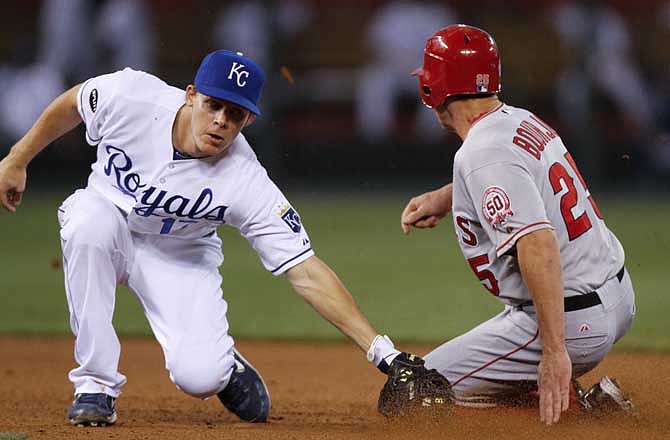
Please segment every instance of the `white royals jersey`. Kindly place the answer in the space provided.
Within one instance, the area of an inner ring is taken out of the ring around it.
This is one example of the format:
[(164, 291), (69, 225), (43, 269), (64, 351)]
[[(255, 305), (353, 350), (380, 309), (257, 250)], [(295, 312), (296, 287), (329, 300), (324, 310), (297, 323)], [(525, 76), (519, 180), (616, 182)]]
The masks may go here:
[(198, 159), (175, 159), (172, 139), (172, 129), (177, 113), (185, 99), (185, 91), (171, 86), (149, 74), (127, 68), (121, 71), (89, 79), (82, 86), (78, 94), (78, 110), (85, 124), (88, 143), (97, 147), (97, 160), (92, 166), (87, 186), (103, 195), (126, 214), (130, 230), (136, 233), (179, 238), (198, 242), (209, 237), (217, 240), (215, 231), (218, 226), (226, 224), (237, 228), (259, 255), (264, 266), (274, 274), (279, 274), (313, 255), (308, 236), (298, 214), (271, 180), (241, 133), (222, 157)]
[(624, 266), (624, 251), (618, 240), (607, 227), (574, 161), (556, 132), (539, 118), (528, 111), (506, 105), (500, 106), (476, 120), (455, 157), (453, 187), (453, 215), (456, 233), (465, 259), (485, 287), (505, 303), (513, 305), (532, 299), (524, 283), (517, 262), (515, 245), (518, 239), (528, 233), (545, 228), (554, 229), (560, 248), (565, 296), (588, 293), (600, 287)]

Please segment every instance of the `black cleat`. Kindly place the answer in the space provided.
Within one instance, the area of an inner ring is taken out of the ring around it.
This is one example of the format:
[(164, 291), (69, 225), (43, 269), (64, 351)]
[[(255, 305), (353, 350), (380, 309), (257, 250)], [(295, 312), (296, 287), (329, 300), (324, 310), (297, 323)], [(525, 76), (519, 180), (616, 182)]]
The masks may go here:
[(91, 426), (93, 427), (110, 425), (115, 423), (117, 419), (117, 415), (115, 409), (115, 398), (103, 393), (82, 393), (76, 395), (74, 400), (68, 411), (68, 417), (71, 424), (78, 426)]
[(268, 417), (271, 405), (268, 389), (263, 380), (257, 371), (245, 358), (241, 356), (237, 350), (234, 350), (235, 366), (226, 388), (217, 394), (218, 398), (227, 409), (244, 421), (251, 422), (265, 422)]

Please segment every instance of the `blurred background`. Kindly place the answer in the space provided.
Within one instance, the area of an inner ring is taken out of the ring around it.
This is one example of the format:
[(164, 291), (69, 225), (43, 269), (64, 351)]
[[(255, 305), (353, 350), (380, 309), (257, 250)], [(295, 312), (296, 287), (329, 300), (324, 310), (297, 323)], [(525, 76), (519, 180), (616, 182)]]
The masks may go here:
[[(0, 158), (4, 155), (56, 95), (89, 77), (130, 66), (151, 72), (179, 88), (190, 83), (204, 54), (218, 48), (242, 51), (262, 64), (268, 76), (261, 103), (262, 117), (245, 132), (261, 161), (299, 209), (320, 255), (339, 272), (375, 323), (404, 339), (436, 341), (461, 333), (501, 307), (480, 288), (459, 254), (448, 219), (437, 231), (420, 232), (407, 239), (399, 235), (399, 214), (409, 197), (451, 181), (452, 158), (461, 141), (441, 130), (433, 114), (419, 103), (416, 80), (408, 74), (421, 64), (424, 41), (438, 28), (461, 22), (485, 28), (496, 38), (502, 57), (503, 102), (530, 109), (556, 128), (570, 149), (612, 228), (627, 248), (629, 265), (643, 302), (640, 310), (660, 318), (637, 327), (629, 345), (649, 348), (659, 340), (670, 348), (666, 333), (670, 302), (662, 293), (670, 280), (664, 267), (670, 245), (667, 236), (670, 186), (670, 0), (573, 1), (569, 0), (448, 1), (318, 0), (253, 1), (173, 0), (19, 0), (0, 2)], [(42, 153), (31, 165), (24, 211), (15, 217), (0, 215), (0, 258), (7, 262), (0, 271), (0, 297), (5, 305), (0, 331), (32, 332), (36, 327), (55, 332), (67, 332), (67, 312), (60, 275), (56, 205), (76, 187), (83, 187), (96, 151), (86, 145), (81, 126)], [(254, 255), (235, 233), (223, 232), (226, 242), (225, 290), (230, 292), (232, 330), (242, 337), (337, 338), (336, 334), (296, 300), (263, 271)], [(148, 332), (134, 301), (121, 298), (117, 317), (122, 334)], [(474, 312), (453, 317), (454, 306), (462, 306)], [(258, 323), (270, 323), (266, 330), (256, 331)], [(305, 324), (295, 326), (295, 315)]]
[[(452, 155), (460, 142), (440, 129), (431, 112), (419, 105), (416, 80), (408, 74), (422, 63), (422, 47), (429, 34), (449, 24), (463, 22), (488, 29), (500, 45), (503, 67), (503, 100), (512, 105), (531, 108), (559, 131), (586, 174), (593, 190), (615, 191), (648, 190), (666, 192), (670, 184), (670, 2), (658, 0), (563, 1), (425, 1), (339, 0), (229, 1), (193, 0), (27, 0), (1, 2), (0, 78), (4, 87), (0, 102), (0, 155), (27, 130), (48, 102), (65, 89), (90, 77), (129, 66), (154, 73), (175, 86), (184, 87), (191, 81), (203, 55), (216, 48), (239, 50), (259, 61), (269, 75), (262, 102), (263, 118), (247, 131), (262, 161), (280, 184), (292, 183), (291, 178), (384, 187), (404, 179), (441, 180), (449, 176)], [(82, 138), (77, 132), (40, 157), (34, 166), (72, 176), (85, 174), (92, 149), (82, 149)]]

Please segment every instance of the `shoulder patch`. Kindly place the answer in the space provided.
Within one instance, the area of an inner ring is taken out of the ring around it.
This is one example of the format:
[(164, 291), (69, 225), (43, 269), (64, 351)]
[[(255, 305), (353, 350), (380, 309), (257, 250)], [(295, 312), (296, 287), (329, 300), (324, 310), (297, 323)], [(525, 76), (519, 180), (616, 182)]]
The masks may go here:
[(90, 93), (89, 98), (89, 104), (92, 112), (95, 113), (97, 109), (98, 101), (98, 93), (97, 89), (94, 88)]
[(289, 227), (293, 232), (298, 233), (301, 231), (301, 219), (298, 213), (294, 209), (294, 208), (287, 204), (282, 205), (278, 206), (277, 213), (281, 218)]
[(503, 188), (496, 186), (491, 186), (485, 190), (482, 199), (482, 212), (488, 223), (495, 227), (504, 225), (506, 222), (508, 217), (513, 215), (510, 199)]

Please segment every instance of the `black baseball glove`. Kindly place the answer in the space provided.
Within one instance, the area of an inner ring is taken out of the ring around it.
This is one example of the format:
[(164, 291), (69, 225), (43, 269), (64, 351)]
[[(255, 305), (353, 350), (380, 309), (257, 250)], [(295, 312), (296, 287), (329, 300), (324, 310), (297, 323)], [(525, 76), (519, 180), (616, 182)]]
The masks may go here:
[(431, 415), (448, 411), (453, 405), (453, 393), (449, 381), (435, 369), (429, 370), (425, 368), (423, 359), (417, 356), (403, 352), (396, 357), (388, 368), (388, 379), (380, 393), (378, 404), (378, 411), (386, 417), (398, 417), (406, 415), (415, 411), (424, 412)]

